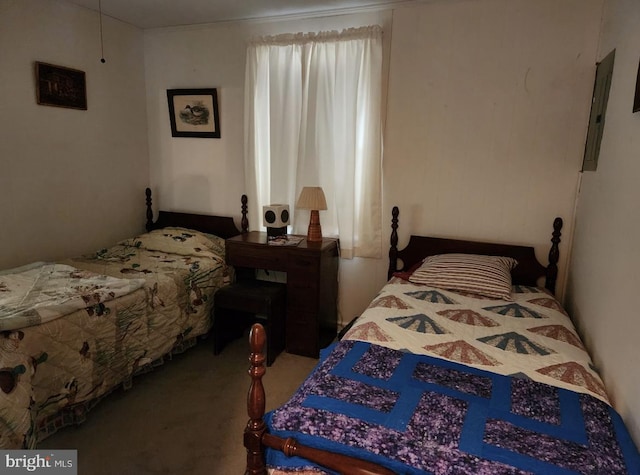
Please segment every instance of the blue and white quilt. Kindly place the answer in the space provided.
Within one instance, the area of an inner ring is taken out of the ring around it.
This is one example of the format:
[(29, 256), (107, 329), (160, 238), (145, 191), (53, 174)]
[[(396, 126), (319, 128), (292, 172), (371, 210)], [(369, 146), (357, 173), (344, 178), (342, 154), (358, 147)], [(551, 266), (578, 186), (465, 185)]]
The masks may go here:
[[(601, 398), (535, 381), (523, 375), (517, 377), (502, 375), (435, 357), (414, 354), (365, 342), (344, 340), (326, 350), (320, 363), (288, 403), (267, 415), (268, 431), (282, 437), (293, 437), (302, 444), (354, 456), (380, 464), (400, 474), (541, 474), (550, 475), (583, 474), (604, 475), (640, 473), (640, 456), (619, 415)], [(298, 458), (287, 459), (281, 452), (267, 451), (267, 465), (273, 469), (286, 471), (319, 470), (310, 463)]]

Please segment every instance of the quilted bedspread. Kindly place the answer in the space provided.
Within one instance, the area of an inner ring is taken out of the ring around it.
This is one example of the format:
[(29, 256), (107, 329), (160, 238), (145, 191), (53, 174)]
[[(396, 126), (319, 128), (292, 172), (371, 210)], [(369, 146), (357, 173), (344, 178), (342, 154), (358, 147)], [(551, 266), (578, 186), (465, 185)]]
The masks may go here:
[(120, 385), (129, 386), (133, 375), (150, 367), (167, 355), (209, 330), (212, 294), (229, 280), (224, 262), (224, 240), (192, 231), (175, 228), (153, 231), (91, 255), (62, 262), (89, 273), (140, 282), (144, 285), (132, 292), (108, 300), (92, 301), (80, 309), (41, 324), (16, 328), (0, 333), (0, 449), (33, 448), (37, 442), (65, 425), (82, 420), (84, 412), (102, 397)]
[[(554, 297), (542, 289), (514, 285), (510, 302), (429, 287), (393, 277), (331, 352), (326, 352), (318, 366), (287, 404), (267, 415), (269, 431), (283, 437), (293, 437), (304, 444), (370, 460), (402, 474), (608, 474), (640, 474), (640, 456), (621, 419), (608, 402), (604, 386), (568, 315)], [(271, 473), (325, 473), (300, 459), (287, 459), (279, 452), (267, 450), (267, 461)]]
[(0, 331), (11, 330), (44, 323), (63, 316), (80, 309), (100, 304), (135, 291), (144, 284), (144, 279), (129, 279), (117, 278), (94, 273), (67, 265), (43, 262), (17, 269), (10, 273), (5, 273), (0, 276)]
[(394, 277), (381, 291), (344, 338), (371, 342), (391, 348), (407, 350), (413, 353), (431, 355), (506, 375), (523, 374), (534, 380), (593, 395), (606, 401), (607, 397), (604, 386), (570, 319), (558, 301), (546, 291), (535, 287), (513, 286), (512, 301), (496, 300), (429, 287)]
[[(640, 457), (619, 415), (599, 398), (519, 377), (508, 377), (437, 358), (403, 352), (368, 343), (343, 340), (336, 345), (288, 403), (268, 415), (269, 431), (282, 437), (293, 437), (304, 444), (362, 458), (383, 465), (399, 474), (467, 474), (471, 475), (530, 474), (556, 475), (574, 473), (601, 475), (640, 473)], [(267, 464), (271, 467), (288, 467), (292, 470), (312, 470), (313, 466), (299, 458), (288, 459), (279, 452), (267, 451)]]

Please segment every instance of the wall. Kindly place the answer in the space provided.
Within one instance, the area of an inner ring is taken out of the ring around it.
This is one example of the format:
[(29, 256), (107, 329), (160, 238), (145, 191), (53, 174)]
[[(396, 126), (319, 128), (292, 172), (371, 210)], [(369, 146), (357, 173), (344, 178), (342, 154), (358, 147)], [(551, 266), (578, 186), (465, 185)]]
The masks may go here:
[[(238, 214), (238, 199), (244, 190), (243, 151), (243, 99), (245, 42), (250, 36), (288, 32), (334, 29), (380, 22), (385, 28), (385, 42), (391, 53), (386, 63), (388, 78), (388, 111), (385, 135), (383, 227), (389, 229), (391, 206), (400, 205), (400, 238), (403, 245), (411, 232), (535, 244), (540, 260), (546, 262), (554, 216), (562, 216), (566, 222), (560, 265), (560, 289), (563, 283), (571, 233), (576, 185), (580, 168), (593, 81), (602, 0), (449, 0), (418, 3), (388, 11), (319, 18), (209, 25), (145, 31), (145, 45), (151, 177), (161, 207)], [(222, 139), (171, 139), (165, 89), (179, 87), (219, 87)], [(387, 260), (341, 260), (340, 311), (345, 324), (364, 309), (386, 280)]]
[[(106, 64), (100, 64), (99, 20), (98, 13), (53, 0), (0, 0), (0, 102), (2, 106), (0, 152), (0, 268), (8, 268), (39, 260), (53, 260), (92, 251), (143, 230), (145, 217), (144, 189), (149, 179), (145, 105), (142, 32), (124, 23), (104, 18), (104, 31)], [(34, 65), (35, 60), (86, 71), (88, 106), (86, 111), (38, 105), (36, 101)]]
[[(236, 225), (240, 225), (240, 196), (245, 192), (243, 155), (244, 79), (246, 40), (253, 36), (272, 35), (289, 32), (334, 30), (380, 23), (390, 33), (391, 12), (374, 12), (312, 18), (290, 18), (283, 20), (252, 21), (213, 25), (145, 30), (145, 57), (146, 65), (151, 181), (156, 197), (157, 208), (231, 215), (236, 217)], [(166, 89), (174, 88), (201, 88), (216, 87), (218, 91), (221, 139), (172, 138), (167, 107)], [(347, 322), (363, 310), (382, 284), (380, 274), (377, 270), (382, 261), (362, 259), (340, 261), (340, 306), (342, 317)], [(387, 32), (384, 40), (387, 56), (391, 38)], [(251, 229), (258, 229), (262, 223), (250, 223)]]
[(401, 244), (412, 234), (432, 234), (535, 245), (539, 260), (546, 263), (554, 216), (563, 217), (565, 222), (561, 252), (559, 289), (561, 294), (571, 232), (574, 198), (583, 149), (594, 75), (601, 0), (544, 0), (528, 1), (489, 0), (436, 2), (419, 8), (400, 9), (394, 13), (391, 70), (384, 170), (386, 203), (400, 205)]
[(566, 305), (574, 317), (602, 375), (616, 409), (621, 413), (634, 437), (636, 444), (640, 446), (640, 374), (637, 365), (639, 355), (637, 338), (640, 333), (640, 321), (634, 297), (640, 285), (640, 254), (637, 249), (640, 238), (640, 190), (636, 184), (640, 175), (640, 113), (632, 113), (640, 50), (640, 4), (635, 0), (606, 0), (601, 41), (597, 58), (602, 60), (611, 50), (616, 49), (615, 63), (597, 172), (584, 172), (576, 215), (574, 246), (570, 270)]

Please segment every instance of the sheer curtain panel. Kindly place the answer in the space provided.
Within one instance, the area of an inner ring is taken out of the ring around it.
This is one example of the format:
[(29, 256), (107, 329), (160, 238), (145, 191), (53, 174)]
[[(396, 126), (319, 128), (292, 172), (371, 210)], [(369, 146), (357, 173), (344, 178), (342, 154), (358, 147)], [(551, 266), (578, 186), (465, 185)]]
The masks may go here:
[(285, 202), (292, 206), (293, 233), (305, 235), (309, 218), (308, 211), (294, 209), (293, 205), (304, 186), (321, 186), (326, 194), (328, 210), (320, 212), (323, 236), (339, 236), (342, 257), (381, 257), (381, 185), (382, 141), (381, 120), (382, 30), (378, 25), (339, 32), (282, 35), (253, 39), (247, 47), (245, 86), (245, 172), (250, 201), (249, 218), (254, 230), (260, 226), (262, 205)]

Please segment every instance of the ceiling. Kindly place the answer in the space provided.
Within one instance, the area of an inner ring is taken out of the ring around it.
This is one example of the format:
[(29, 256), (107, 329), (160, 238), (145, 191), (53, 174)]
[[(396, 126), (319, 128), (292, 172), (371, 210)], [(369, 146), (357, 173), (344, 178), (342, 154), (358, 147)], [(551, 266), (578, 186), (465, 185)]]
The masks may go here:
[(413, 3), (406, 0), (67, 0), (65, 1), (97, 11), (101, 8), (104, 14), (143, 29), (152, 28), (222, 22), (296, 15), (318, 15), (324, 13), (347, 12), (370, 8), (376, 8), (403, 3)]

